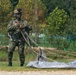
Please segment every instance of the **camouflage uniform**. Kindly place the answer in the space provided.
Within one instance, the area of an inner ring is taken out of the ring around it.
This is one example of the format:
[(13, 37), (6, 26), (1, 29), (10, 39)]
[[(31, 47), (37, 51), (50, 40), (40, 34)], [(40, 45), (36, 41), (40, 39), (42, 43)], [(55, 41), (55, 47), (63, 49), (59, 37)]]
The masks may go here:
[[(7, 27), (9, 38), (10, 36), (10, 41), (8, 51), (8, 60), (9, 64), (7, 65), (12, 66), (12, 62), (13, 52), (14, 51), (16, 46), (18, 46), (19, 56), (21, 65), (20, 63), (20, 67), (21, 66), (25, 65), (24, 64), (25, 59), (24, 50), (25, 41), (21, 33), (21, 29), (23, 31), (29, 32), (30, 30), (29, 26), (28, 25), (27, 21), (23, 20), (17, 21), (19, 20), (15, 19), (11, 21), (10, 22)], [(19, 28), (18, 25), (22, 27), (22, 29)], [(26, 35), (25, 36), (26, 38)]]

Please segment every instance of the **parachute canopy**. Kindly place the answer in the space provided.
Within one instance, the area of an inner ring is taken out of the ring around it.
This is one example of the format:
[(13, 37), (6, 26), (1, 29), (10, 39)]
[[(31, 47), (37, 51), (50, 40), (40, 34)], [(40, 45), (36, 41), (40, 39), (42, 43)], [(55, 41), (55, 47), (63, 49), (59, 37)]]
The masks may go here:
[(31, 67), (40, 68), (76, 68), (76, 60), (71, 62), (66, 63), (64, 62), (59, 62), (55, 61), (51, 62), (46, 61), (46, 57), (47, 58), (44, 52), (40, 49), (39, 55), (37, 60), (36, 61), (32, 61), (27, 64), (27, 67)]

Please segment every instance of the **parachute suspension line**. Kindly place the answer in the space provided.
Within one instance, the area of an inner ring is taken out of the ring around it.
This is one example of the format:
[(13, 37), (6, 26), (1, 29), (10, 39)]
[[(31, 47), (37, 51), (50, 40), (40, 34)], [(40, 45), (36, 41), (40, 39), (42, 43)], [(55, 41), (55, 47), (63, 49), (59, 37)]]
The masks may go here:
[[(29, 45), (29, 49), (31, 52), (33, 56), (34, 58), (36, 54), (37, 56), (38, 54), (38, 53), (32, 49), (30, 44), (29, 39), (27, 42), (27, 39), (26, 39), (24, 34), (21, 30), (21, 33), (24, 39), (27, 44), (28, 47)], [(30, 59), (29, 61), (30, 57), (28, 54), (29, 57), (27, 57), (29, 63)], [(27, 52), (29, 55), (29, 51)], [(28, 36), (27, 35), (27, 37), (28, 37)], [(34, 52), (34, 53), (33, 54), (33, 52)]]
[(46, 57), (48, 60), (53, 61), (53, 59)]
[[(22, 31), (21, 32), (21, 33), (25, 41), (29, 47), (29, 49), (33, 51), (37, 56), (39, 54), (34, 50), (32, 49), (30, 44), (29, 40), (27, 41)], [(26, 36), (29, 38), (29, 39), (35, 43), (33, 40), (31, 40), (31, 39), (25, 31)], [(36, 45), (37, 45), (37, 44), (36, 43)]]
[[(32, 60), (35, 56), (36, 58), (36, 54), (32, 51), (30, 47), (28, 47), (27, 55), (27, 59), (29, 63), (30, 62), (30, 58), (32, 58)], [(31, 52), (32, 57), (28, 55), (30, 55), (30, 54)]]
[(21, 32), (21, 33), (25, 41), (30, 48), (30, 43), (28, 42), (27, 41), (22, 31)]
[(38, 53), (30, 47), (29, 46), (30, 49), (29, 50), (31, 51), (31, 55), (32, 54), (34, 59), (36, 59), (34, 58), (38, 56)]
[[(32, 49), (29, 41), (27, 41), (22, 31), (21, 32), (21, 33), (26, 42), (32, 51)], [(33, 41), (28, 35), (26, 31), (25, 33), (26, 35), (37, 47), (39, 45)], [(33, 51), (37, 54), (38, 54), (34, 49)]]
[[(28, 32), (25, 32), (26, 36), (38, 47), (38, 44), (36, 42), (31, 39), (27, 33)], [(30, 49), (32, 49), (34, 53), (38, 55), (38, 53), (34, 50), (31, 48), (31, 44), (30, 47), (29, 45)], [(30, 43), (29, 42), (29, 44), (30, 44)]]
[[(38, 53), (34, 50), (32, 49), (29, 41), (27, 41), (22, 31), (21, 32), (21, 33), (24, 39), (28, 45), (31, 51), (32, 50), (38, 57)], [(39, 47), (37, 43), (31, 39), (27, 33), (28, 32), (25, 32), (26, 36), (38, 47)], [(47, 57), (46, 56), (47, 59), (51, 60), (53, 59), (51, 59)], [(48, 52), (50, 53), (49, 50)], [(34, 55), (33, 52), (32, 54)], [(41, 49), (40, 47), (39, 49)]]
[[(30, 58), (29, 55), (29, 51), (27, 53), (26, 59), (27, 57), (27, 61), (28, 63)], [(27, 45), (26, 50), (29, 50), (28, 47)]]
[(26, 33), (28, 32), (25, 32), (26, 36), (38, 47), (38, 44), (30, 38), (28, 34)]

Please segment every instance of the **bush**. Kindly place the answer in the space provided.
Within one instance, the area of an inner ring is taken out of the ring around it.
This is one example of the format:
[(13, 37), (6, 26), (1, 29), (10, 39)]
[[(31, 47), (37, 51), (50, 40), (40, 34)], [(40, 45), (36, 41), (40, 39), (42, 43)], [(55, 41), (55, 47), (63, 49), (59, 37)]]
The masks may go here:
[(75, 50), (76, 46), (76, 41), (70, 40), (69, 41), (66, 37), (65, 39), (61, 38), (50, 38), (50, 42), (52, 46), (58, 49), (67, 50)]

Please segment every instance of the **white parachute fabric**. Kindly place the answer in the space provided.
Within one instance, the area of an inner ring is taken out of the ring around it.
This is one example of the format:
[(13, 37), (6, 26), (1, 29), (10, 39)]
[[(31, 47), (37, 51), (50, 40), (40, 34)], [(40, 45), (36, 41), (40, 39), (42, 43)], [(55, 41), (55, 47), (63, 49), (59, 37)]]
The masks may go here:
[(39, 50), (38, 61), (46, 61), (46, 57), (45, 53), (40, 49), (42, 48), (39, 48), (40, 52)]
[(32, 61), (27, 64), (27, 67), (31, 67), (40, 68), (76, 68), (76, 59), (75, 61), (67, 63), (54, 61), (54, 62), (41, 61)]
[(71, 62), (66, 63), (64, 62), (59, 62), (55, 61), (51, 62), (46, 61), (46, 56), (44, 52), (40, 49), (39, 56), (38, 54), (38, 59), (36, 61), (32, 61), (27, 64), (27, 67), (31, 67), (40, 68), (76, 68), (76, 60)]

